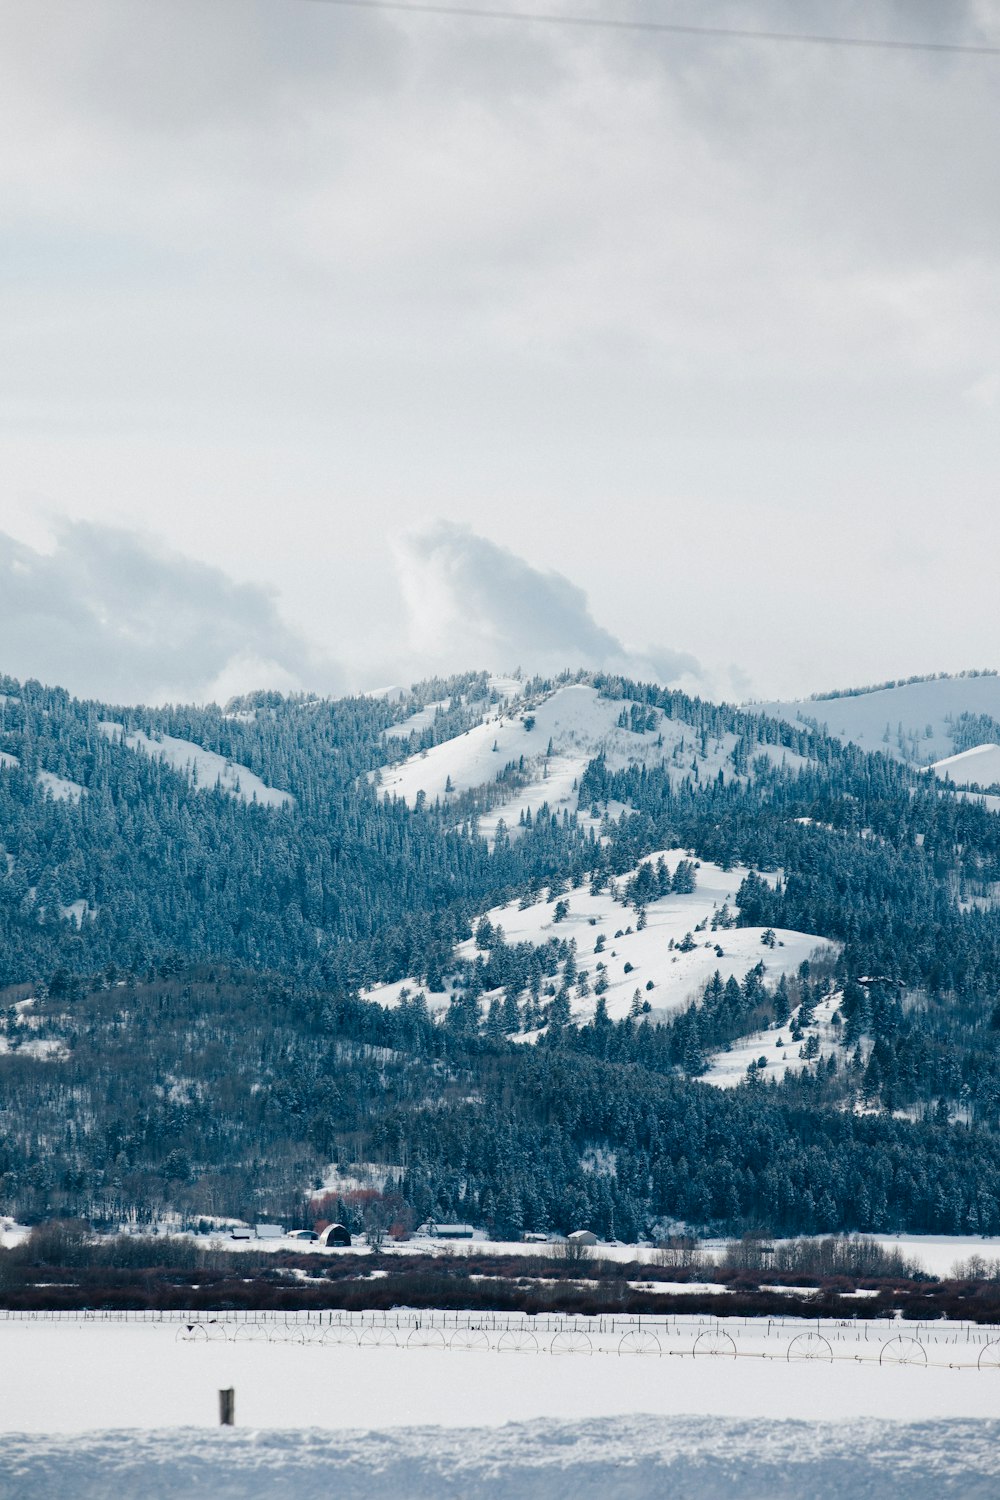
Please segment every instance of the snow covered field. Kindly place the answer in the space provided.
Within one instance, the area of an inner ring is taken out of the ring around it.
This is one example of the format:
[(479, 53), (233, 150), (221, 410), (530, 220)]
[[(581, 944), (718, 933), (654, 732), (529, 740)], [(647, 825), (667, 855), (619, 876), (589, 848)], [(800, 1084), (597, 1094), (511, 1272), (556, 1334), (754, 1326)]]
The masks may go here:
[(805, 1423), (782, 1420), (763, 1427), (754, 1420), (631, 1416), (558, 1423), (544, 1420), (488, 1429), (409, 1428), (390, 1432), (170, 1431), (93, 1433), (71, 1438), (0, 1437), (0, 1500), (30, 1500), (70, 1493), (76, 1500), (163, 1500), (330, 1500), (562, 1500), (659, 1500), (672, 1494), (688, 1500), (844, 1500), (874, 1500), (901, 1491), (910, 1500), (994, 1500), (1000, 1484), (1000, 1423), (992, 1421)]
[(65, 1494), (81, 1500), (327, 1500), (596, 1500), (731, 1500), (844, 1500), (872, 1500), (901, 1492), (910, 1500), (994, 1500), (1000, 1485), (1000, 1423), (995, 1421), (809, 1422), (779, 1421), (762, 1426), (755, 1420), (632, 1416), (559, 1423), (543, 1420), (486, 1429), (415, 1428), (358, 1432), (202, 1431), (104, 1432), (69, 1438), (0, 1437), (0, 1500), (39, 1500)]
[[(801, 1421), (885, 1419), (984, 1418), (996, 1415), (1000, 1394), (999, 1331), (962, 1325), (877, 1322), (846, 1326), (794, 1319), (642, 1319), (571, 1319), (389, 1313), (384, 1344), (365, 1336), (381, 1325), (381, 1316), (355, 1314), (353, 1343), (296, 1343), (333, 1326), (302, 1318), (296, 1327), (270, 1321), (255, 1329), (233, 1322), (213, 1329), (217, 1337), (188, 1339), (185, 1323), (61, 1322), (0, 1322), (0, 1359), (5, 1379), (0, 1430), (9, 1433), (72, 1433), (100, 1428), (215, 1427), (218, 1389), (235, 1388), (239, 1428), (498, 1427), (506, 1422), (573, 1421), (635, 1413)], [(457, 1329), (484, 1327), (483, 1347), (450, 1347)], [(639, 1357), (618, 1349), (637, 1330), (654, 1342)], [(828, 1344), (808, 1355), (818, 1328)], [(900, 1338), (917, 1342), (923, 1351), (900, 1346)], [(789, 1347), (803, 1335), (810, 1335), (797, 1353)], [(981, 1355), (991, 1368), (975, 1368)]]
[[(664, 1352), (631, 1357), (613, 1352), (626, 1322), (592, 1343), (607, 1353), (499, 1352), (497, 1331), (482, 1349), (248, 1341), (179, 1341), (171, 1323), (1, 1321), (0, 1350), (4, 1400), (0, 1407), (0, 1497), (120, 1497), (397, 1496), (584, 1497), (721, 1496), (832, 1496), (848, 1485), (854, 1497), (884, 1495), (902, 1484), (909, 1496), (995, 1496), (1000, 1486), (1000, 1424), (993, 1420), (1000, 1394), (1000, 1368), (978, 1369), (971, 1363), (997, 1333), (938, 1323), (931, 1329), (889, 1323), (823, 1328), (838, 1358), (787, 1359), (790, 1340), (817, 1329), (816, 1323), (704, 1319), (658, 1328)], [(929, 1364), (876, 1363), (883, 1345), (918, 1334)], [(235, 1389), (236, 1430), (217, 1430), (217, 1391)], [(701, 1332), (720, 1353), (690, 1354)], [(551, 1348), (553, 1319), (538, 1346)]]
[[(840, 1324), (797, 1319), (655, 1318), (581, 1318), (425, 1313), (358, 1314), (341, 1324), (308, 1319), (212, 1324), (206, 1313), (190, 1338), (186, 1322), (0, 1320), (0, 1367), (5, 1372), (0, 1432), (73, 1432), (98, 1428), (209, 1427), (217, 1423), (217, 1390), (235, 1388), (238, 1427), (357, 1429), (419, 1425), (490, 1426), (542, 1417), (563, 1421), (638, 1413), (807, 1420), (978, 1418), (996, 1415), (1000, 1386), (1000, 1330), (948, 1323), (914, 1324), (887, 1321)], [(350, 1343), (318, 1341), (330, 1332)]]

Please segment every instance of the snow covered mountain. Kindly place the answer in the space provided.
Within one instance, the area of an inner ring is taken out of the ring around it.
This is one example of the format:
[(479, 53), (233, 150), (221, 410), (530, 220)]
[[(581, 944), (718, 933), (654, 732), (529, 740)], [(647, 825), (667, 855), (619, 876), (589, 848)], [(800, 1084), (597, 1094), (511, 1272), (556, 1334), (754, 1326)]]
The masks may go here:
[[(750, 706), (756, 711), (802, 725), (814, 725), (830, 735), (856, 744), (864, 750), (876, 751), (915, 765), (928, 766), (970, 746), (956, 743), (961, 727), (977, 720), (1000, 720), (1000, 674), (983, 673), (933, 677), (824, 697), (756, 703)], [(950, 777), (959, 785), (958, 776)]]
[[(601, 755), (610, 771), (633, 765), (668, 766), (675, 785), (690, 777), (703, 784), (720, 776), (727, 782), (737, 776), (739, 735), (730, 731), (709, 736), (692, 721), (670, 717), (662, 708), (604, 694), (588, 682), (572, 682), (536, 694), (526, 693), (516, 680), (503, 680), (504, 696), (486, 705), (478, 719), (456, 735), (387, 766), (371, 778), (385, 796), (416, 806), (419, 799), (463, 809), (473, 794), (481, 832), (493, 839), (501, 819), (511, 833), (546, 807), (550, 813), (581, 813), (581, 821), (600, 819), (591, 809), (579, 808), (579, 783), (589, 763)], [(430, 704), (384, 732), (395, 743), (432, 725), (435, 713), (444, 715), (452, 706), (450, 699)], [(785, 745), (761, 744), (754, 749), (773, 763), (794, 769), (806, 763), (803, 757)], [(619, 806), (599, 810), (615, 818), (623, 809)]]

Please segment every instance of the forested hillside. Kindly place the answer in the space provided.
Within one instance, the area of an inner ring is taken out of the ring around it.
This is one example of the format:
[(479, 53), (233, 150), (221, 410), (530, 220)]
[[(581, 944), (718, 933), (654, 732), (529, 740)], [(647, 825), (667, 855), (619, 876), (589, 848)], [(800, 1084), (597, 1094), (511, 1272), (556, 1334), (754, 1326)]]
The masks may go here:
[[(476, 673), (399, 697), (324, 700), (263, 695), (219, 708), (146, 710), (78, 701), (39, 684), (4, 681), (0, 712), (0, 1210), (32, 1218), (67, 1212), (106, 1222), (160, 1214), (306, 1217), (306, 1196), (335, 1165), (376, 1164), (395, 1221), (471, 1217), (504, 1234), (580, 1225), (628, 1238), (680, 1220), (697, 1228), (1000, 1230), (1000, 817), (905, 765), (807, 729), (641, 684), (598, 677), (510, 685)], [(770, 982), (758, 961), (657, 1016), (652, 985), (620, 1020), (608, 1017), (599, 952), (590, 960), (563, 926), (518, 949), (480, 919), (502, 902), (570, 909), (576, 892), (617, 892), (630, 932), (665, 893), (695, 889), (699, 860), (741, 875), (732, 908), (705, 912), (701, 948), (723, 948), (731, 925), (830, 939), (830, 961)], [(493, 780), (427, 796), (420, 784), (423, 753), (462, 742), (487, 720), (496, 750)], [(754, 1065), (742, 1086), (724, 1093), (704, 1082), (713, 1054), (769, 1029), (797, 1058), (778, 1083)], [(612, 727), (605, 750), (577, 732), (537, 736), (567, 686), (584, 686)], [(393, 1011), (360, 1000), (360, 989), (406, 978), (413, 984)], [(589, 758), (549, 805), (545, 788), (584, 744)], [(689, 852), (674, 868), (641, 866), (643, 856), (665, 848)], [(823, 1006), (837, 1043), (820, 1047), (810, 1028)], [(386, 795), (391, 767), (401, 767), (413, 795)]]
[[(426, 684), (396, 704), (373, 698), (322, 700), (263, 695), (227, 708), (134, 709), (74, 700), (60, 690), (0, 679), (0, 841), (7, 869), (0, 868), (0, 983), (44, 980), (60, 966), (84, 975), (113, 965), (138, 974), (166, 957), (221, 957), (348, 987), (428, 968), (428, 953), (445, 952), (470, 916), (501, 894), (594, 868), (603, 858), (592, 834), (564, 811), (535, 817), (516, 839), (477, 836), (478, 815), (518, 780), (515, 767), (498, 766), (493, 782), (466, 795), (459, 810), (448, 800), (388, 798), (366, 775), (463, 733), (498, 696), (485, 674)], [(700, 742), (730, 733), (737, 772), (758, 743), (808, 749), (816, 736), (675, 695), (663, 695), (660, 710)], [(165, 735), (237, 767), (292, 798), (280, 807), (262, 806), (188, 774), (174, 745), (174, 764), (125, 743), (136, 730), (152, 742)], [(409, 735), (383, 733), (444, 694), (449, 703)], [(546, 697), (551, 683), (523, 683), (524, 703)], [(595, 681), (609, 696), (631, 700), (629, 684)]]

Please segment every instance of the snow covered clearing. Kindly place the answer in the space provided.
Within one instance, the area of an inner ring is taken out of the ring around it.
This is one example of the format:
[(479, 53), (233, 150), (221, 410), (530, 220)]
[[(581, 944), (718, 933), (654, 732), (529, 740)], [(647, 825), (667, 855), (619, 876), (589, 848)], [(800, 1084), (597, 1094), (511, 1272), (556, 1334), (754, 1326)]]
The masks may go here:
[(432, 702), (410, 715), (406, 719), (383, 730), (381, 735), (385, 739), (406, 739), (413, 733), (422, 731), (432, 725), (439, 710), (446, 710), (450, 707), (451, 699), (448, 698)]
[[(649, 855), (634, 870), (616, 881), (617, 896), (607, 890), (595, 895), (585, 885), (523, 908), (516, 902), (490, 909), (485, 916), (493, 927), (501, 926), (507, 944), (543, 945), (553, 938), (576, 941), (577, 971), (587, 971), (590, 994), (571, 993), (572, 1016), (589, 1020), (597, 1004), (595, 985), (602, 976), (608, 982), (603, 997), (612, 1020), (628, 1016), (637, 990), (655, 1015), (672, 1013), (700, 994), (717, 969), (724, 981), (731, 976), (741, 979), (760, 962), (772, 984), (821, 950), (836, 951), (818, 935), (775, 929), (775, 947), (763, 943), (764, 928), (711, 927), (734, 917), (736, 894), (748, 871), (740, 866), (726, 871), (706, 860), (696, 868), (696, 891), (663, 895), (645, 905), (646, 925), (640, 930), (637, 912), (623, 901), (629, 882), (642, 866), (663, 859), (673, 875), (682, 859), (692, 860), (691, 853), (674, 848)], [(422, 986), (412, 978), (363, 990), (363, 997), (390, 1007), (398, 1004), (403, 989), (414, 993)], [(455, 948), (456, 959), (475, 960), (478, 950), (472, 938)], [(443, 994), (426, 994), (431, 1009), (446, 1006), (453, 992), (450, 986)], [(556, 908), (564, 903), (567, 911), (556, 921)], [(492, 992), (482, 998), (488, 1007)]]
[(985, 787), (1000, 783), (1000, 745), (987, 743), (937, 761), (929, 768), (938, 778), (962, 787), (975, 785)]
[[(754, 1065), (759, 1077), (781, 1082), (786, 1074), (800, 1072), (833, 1054), (837, 1056), (839, 1066), (846, 1055), (841, 1040), (841, 1028), (832, 1022), (842, 995), (836, 991), (817, 1004), (814, 1011), (814, 1021), (805, 1028), (802, 1040), (790, 1041), (792, 1019), (734, 1042), (730, 1049), (713, 1054), (707, 1072), (701, 1075), (702, 1081), (724, 1088), (733, 1087), (746, 1079), (749, 1068)], [(803, 1055), (814, 1036), (816, 1051), (807, 1056)], [(765, 1061), (764, 1069), (759, 1066), (762, 1057)]]
[(854, 743), (863, 748), (924, 765), (949, 755), (955, 749), (950, 724), (963, 713), (983, 714), (1000, 720), (1000, 676), (986, 675), (936, 679), (832, 698), (766, 702), (747, 705), (748, 709), (796, 723), (816, 722), (834, 736)]
[[(54, 801), (68, 801), (76, 803), (86, 794), (86, 788), (74, 781), (45, 770), (37, 770), (35, 777), (36, 783), (43, 793), (50, 795)], [(0, 768), (16, 768), (20, 766), (20, 760), (16, 754), (0, 750)]]
[[(64, 1061), (69, 1055), (69, 1049), (63, 1041), (55, 1038), (32, 1038), (18, 1043), (17, 1051), (23, 1056), (28, 1056), (40, 1061)], [(0, 1035), (0, 1053), (9, 1053), (14, 1050), (8, 1038)]]
[(961, 1272), (971, 1259), (976, 1259), (1000, 1263), (1000, 1238), (969, 1236), (943, 1236), (904, 1234), (894, 1236), (880, 1234), (871, 1237), (888, 1249), (896, 1249), (932, 1275), (946, 1278)]
[(82, 796), (86, 795), (86, 788), (74, 781), (45, 770), (39, 770), (36, 774), (36, 781), (43, 793), (50, 795), (54, 801), (62, 801), (79, 802)]
[(273, 808), (294, 804), (295, 799), (290, 793), (269, 787), (262, 779), (245, 766), (187, 740), (163, 734), (151, 737), (142, 731), (127, 732), (122, 724), (112, 721), (101, 721), (97, 727), (108, 739), (120, 741), (132, 750), (163, 761), (187, 777), (190, 784), (204, 790), (218, 789), (246, 803)]
[(82, 926), (84, 919), (93, 920), (97, 914), (97, 908), (93, 907), (85, 899), (81, 898), (59, 908), (64, 920), (72, 921), (78, 929)]
[[(731, 758), (738, 739), (732, 733), (711, 741), (703, 751), (695, 727), (667, 717), (660, 709), (604, 697), (586, 683), (563, 686), (534, 702), (523, 698), (514, 710), (504, 704), (488, 710), (481, 722), (458, 736), (382, 770), (378, 790), (413, 805), (422, 792), (430, 802), (496, 785), (498, 776), (506, 772), (516, 778), (499, 805), (480, 816), (480, 829), (491, 838), (501, 816), (512, 833), (524, 812), (534, 815), (546, 804), (551, 812), (576, 811), (578, 783), (590, 761), (602, 753), (612, 771), (634, 764), (669, 765), (676, 783), (695, 773), (702, 781), (714, 778), (721, 771), (727, 780), (736, 775)], [(762, 746), (760, 751), (775, 763), (795, 768), (804, 764), (802, 757), (780, 747)], [(646, 727), (633, 729), (620, 723), (623, 714), (631, 726), (634, 710)]]

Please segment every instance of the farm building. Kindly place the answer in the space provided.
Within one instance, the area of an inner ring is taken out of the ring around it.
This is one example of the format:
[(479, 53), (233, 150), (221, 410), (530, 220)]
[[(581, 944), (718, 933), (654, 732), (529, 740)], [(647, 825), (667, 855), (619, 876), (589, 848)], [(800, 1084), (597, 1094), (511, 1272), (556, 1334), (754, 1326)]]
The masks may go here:
[(350, 1231), (341, 1223), (331, 1223), (319, 1234), (319, 1244), (325, 1247), (350, 1247), (351, 1243)]
[(462, 1223), (446, 1223), (430, 1222), (425, 1227), (425, 1232), (430, 1236), (447, 1239), (471, 1239), (477, 1234), (473, 1225)]
[(572, 1245), (585, 1246), (595, 1246), (597, 1243), (597, 1236), (589, 1230), (582, 1229), (574, 1231), (567, 1235), (567, 1242)]

